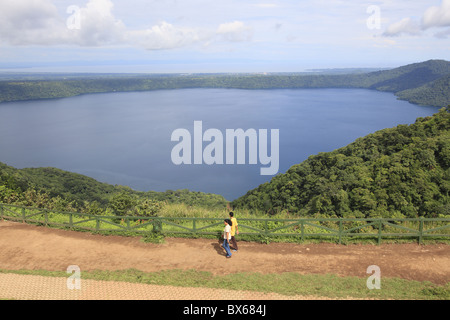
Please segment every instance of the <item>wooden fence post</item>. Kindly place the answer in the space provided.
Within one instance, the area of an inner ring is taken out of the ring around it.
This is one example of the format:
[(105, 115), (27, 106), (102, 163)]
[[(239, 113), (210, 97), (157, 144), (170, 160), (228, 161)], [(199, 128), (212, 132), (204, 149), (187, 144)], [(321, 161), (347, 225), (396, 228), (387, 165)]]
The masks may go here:
[(423, 217), (420, 217), (419, 224), (419, 238), (418, 240), (419, 244), (422, 244), (423, 232)]
[(301, 241), (304, 242), (304, 221), (302, 218), (301, 223)]
[(378, 232), (378, 245), (382, 244), (381, 243), (382, 231), (382, 220), (380, 219), (377, 221), (379, 222), (378, 225), (379, 229)]

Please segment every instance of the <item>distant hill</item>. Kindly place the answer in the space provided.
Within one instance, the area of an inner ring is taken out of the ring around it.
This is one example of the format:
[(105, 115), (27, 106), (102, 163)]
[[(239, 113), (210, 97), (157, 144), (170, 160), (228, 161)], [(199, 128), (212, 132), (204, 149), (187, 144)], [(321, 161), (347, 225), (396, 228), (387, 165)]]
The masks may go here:
[(245, 209), (272, 212), (277, 212), (285, 210), (298, 215), (311, 216), (319, 214), (330, 217), (424, 217), (450, 216), (450, 110), (442, 108), (440, 112), (431, 117), (420, 118), (412, 125), (400, 125), (394, 128), (382, 130), (358, 139), (346, 147), (334, 151), (311, 156), (303, 162), (290, 168), (286, 173), (277, 176), (232, 202), (234, 209)]
[(305, 88), (363, 88), (391, 92), (401, 99), (417, 104), (444, 107), (450, 103), (450, 88), (448, 84), (450, 73), (450, 62), (443, 60), (431, 60), (424, 62), (412, 64), (393, 69), (365, 73), (349, 71), (349, 73), (336, 72), (312, 74), (279, 73), (275, 74), (205, 74), (173, 75), (132, 75), (128, 74), (120, 75), (71, 75), (63, 76), (49, 75), (45, 78), (38, 80), (22, 75), (20, 80), (8, 75), (8, 79), (0, 80), (0, 102), (42, 99), (64, 98), (83, 94), (113, 92), (142, 91), (187, 88), (221, 88), (254, 89)]
[(393, 69), (370, 73), (368, 75), (368, 80), (374, 83), (369, 85), (369, 88), (384, 91), (394, 92), (396, 93), (404, 90), (417, 88), (435, 81), (446, 76), (450, 76), (450, 62), (442, 60), (431, 60), (425, 62), (412, 64)]
[(368, 86), (368, 88), (384, 91), (392, 92), (401, 99), (420, 105), (427, 105), (445, 107), (450, 103), (450, 62), (442, 60), (431, 60), (426, 62), (413, 64), (390, 70), (376, 72), (368, 74), (368, 77), (373, 83)]

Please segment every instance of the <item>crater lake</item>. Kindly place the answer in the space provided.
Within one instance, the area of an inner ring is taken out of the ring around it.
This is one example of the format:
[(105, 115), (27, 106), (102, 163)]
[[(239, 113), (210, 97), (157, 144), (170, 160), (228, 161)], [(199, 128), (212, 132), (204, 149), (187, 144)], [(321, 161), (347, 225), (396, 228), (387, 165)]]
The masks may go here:
[(300, 163), (316, 153), (331, 151), (349, 144), (358, 138), (382, 129), (414, 123), (416, 118), (429, 116), (437, 112), (439, 108), (419, 106), (397, 99), (394, 94), (362, 89), (284, 89), (262, 90), (220, 89), (178, 89), (138, 92), (93, 94), (61, 99), (0, 103), (0, 161), (16, 168), (35, 167), (53, 167), (90, 176), (98, 181), (127, 186), (142, 191), (159, 191), (183, 189), (223, 195), (230, 202), (273, 177), (260, 174), (261, 164), (205, 164), (175, 165), (171, 158), (171, 152), (177, 142), (171, 141), (171, 135), (174, 130), (181, 128), (194, 132), (194, 121), (201, 121), (204, 129), (213, 128), (225, 133), (227, 129), (256, 129), (279, 130), (279, 173), (283, 173), (293, 165)]

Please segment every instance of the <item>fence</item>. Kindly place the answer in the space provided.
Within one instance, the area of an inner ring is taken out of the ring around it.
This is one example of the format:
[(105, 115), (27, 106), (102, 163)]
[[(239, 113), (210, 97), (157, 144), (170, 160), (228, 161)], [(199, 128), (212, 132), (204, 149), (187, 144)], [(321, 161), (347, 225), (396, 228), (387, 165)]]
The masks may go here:
[[(398, 239), (403, 238), (416, 239), (420, 244), (425, 239), (431, 239), (450, 240), (450, 218), (418, 218), (414, 219), (376, 218), (356, 219), (334, 218), (320, 219), (299, 217), (290, 219), (238, 218), (240, 236), (247, 237), (258, 237), (265, 239), (280, 237), (303, 241), (308, 238), (328, 238), (341, 244), (344, 239), (351, 237), (375, 238), (380, 245), (382, 238), (391, 238)], [(46, 209), (0, 204), (0, 219), (5, 220), (11, 220), (67, 228), (77, 230), (84, 230), (97, 232), (130, 233), (147, 234), (157, 232), (164, 234), (215, 235), (220, 235), (224, 227), (222, 218), (174, 217), (99, 216), (72, 212), (62, 212)]]

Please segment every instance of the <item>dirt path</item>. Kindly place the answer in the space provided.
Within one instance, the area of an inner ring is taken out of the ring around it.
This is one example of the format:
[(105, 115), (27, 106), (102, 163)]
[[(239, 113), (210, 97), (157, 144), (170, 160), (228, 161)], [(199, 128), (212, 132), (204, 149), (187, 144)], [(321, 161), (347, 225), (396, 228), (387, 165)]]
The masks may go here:
[(104, 236), (81, 232), (61, 230), (6, 221), (0, 221), (0, 269), (14, 270), (23, 269), (33, 270), (42, 269), (54, 271), (65, 271), (69, 265), (78, 265), (82, 271), (97, 270), (117, 270), (133, 268), (148, 272), (172, 269), (207, 271), (217, 274), (225, 274), (241, 272), (277, 273), (290, 272), (323, 274), (331, 273), (343, 276), (369, 277), (366, 271), (369, 265), (379, 265), (382, 277), (393, 277), (444, 284), (450, 280), (450, 245), (384, 244), (379, 246), (371, 245), (302, 244), (272, 243), (268, 245), (255, 243), (239, 242), (239, 252), (233, 254), (232, 259), (226, 259), (225, 254), (218, 241), (205, 239), (186, 239), (168, 238), (164, 244), (143, 243), (138, 237)]

